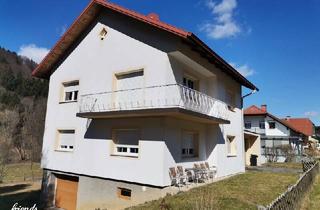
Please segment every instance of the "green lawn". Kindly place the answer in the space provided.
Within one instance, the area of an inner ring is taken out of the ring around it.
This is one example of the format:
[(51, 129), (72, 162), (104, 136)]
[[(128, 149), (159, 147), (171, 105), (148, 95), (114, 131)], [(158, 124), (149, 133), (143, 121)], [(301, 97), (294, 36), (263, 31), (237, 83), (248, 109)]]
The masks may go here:
[(41, 179), (42, 177), (42, 170), (39, 163), (33, 163), (31, 169), (31, 164), (30, 162), (27, 162), (23, 163), (11, 164), (7, 165), (7, 172), (3, 182), (6, 183), (10, 183), (28, 181), (32, 181), (32, 173), (34, 179)]
[(310, 192), (305, 198), (301, 209), (306, 210), (316, 210), (320, 209), (320, 176), (319, 174), (316, 178), (315, 182)]
[(134, 207), (130, 208), (130, 210), (155, 210), (162, 209), (179, 210), (179, 209), (183, 210), (214, 209), (232, 209), (236, 210), (243, 209), (257, 209), (257, 204), (267, 205), (278, 196), (287, 189), (287, 187), (295, 183), (298, 178), (298, 174), (283, 173), (255, 172), (248, 172), (214, 183), (204, 186), (192, 189), (187, 192), (183, 192), (172, 196), (168, 195), (163, 199), (153, 201)]

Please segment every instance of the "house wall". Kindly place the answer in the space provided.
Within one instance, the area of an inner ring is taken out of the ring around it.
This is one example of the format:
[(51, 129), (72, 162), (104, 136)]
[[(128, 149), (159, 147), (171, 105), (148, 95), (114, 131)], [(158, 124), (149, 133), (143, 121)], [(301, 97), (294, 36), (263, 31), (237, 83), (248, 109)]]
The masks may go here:
[(262, 120), (265, 124), (265, 128), (267, 125), (266, 125), (267, 123), (265, 119), (265, 116), (244, 116), (244, 122), (251, 122), (251, 129), (246, 129), (252, 132), (258, 133), (261, 134), (265, 134), (265, 129), (260, 129), (259, 124)]
[[(264, 117), (265, 116), (245, 116), (244, 118), (244, 122), (251, 122), (251, 129), (248, 129), (249, 131), (254, 132), (261, 134), (265, 134), (267, 136), (290, 136), (290, 129), (289, 129), (285, 126), (277, 121), (276, 121), (268, 116)], [(275, 129), (271, 129), (270, 130), (268, 121), (272, 121), (276, 123), (276, 125)], [(259, 127), (259, 123), (260, 121), (264, 121), (265, 123), (265, 129), (260, 129)]]
[[(282, 124), (267, 116), (266, 119), (266, 129), (265, 134), (268, 136), (290, 136), (290, 129), (285, 126)], [(275, 129), (270, 129), (269, 126), (268, 122), (270, 121), (274, 121), (276, 124), (276, 125)]]
[[(184, 71), (183, 65), (178, 64), (179, 68), (175, 68), (167, 53), (177, 49), (176, 44), (181, 42), (172, 37), (168, 39), (168, 34), (154, 29), (146, 28), (144, 24), (134, 22), (123, 17), (110, 12), (101, 14), (65, 58), (60, 63), (50, 78), (49, 92), (45, 130), (43, 144), (43, 152), (42, 167), (48, 169), (133, 182), (157, 186), (165, 186), (169, 185), (168, 167), (181, 162), (181, 160), (169, 157), (171, 152), (167, 146), (176, 141), (182, 125), (193, 128), (198, 127), (201, 131), (201, 141), (209, 147), (201, 145), (202, 151), (207, 150), (205, 154), (201, 152), (201, 161), (206, 159), (218, 167), (218, 176), (223, 176), (244, 171), (243, 122), (241, 104), (241, 86), (227, 75), (214, 68), (200, 76), (200, 90), (225, 102), (226, 89), (235, 92), (236, 102), (236, 107), (234, 111), (229, 111), (229, 119), (232, 124), (219, 126), (211, 125), (207, 126), (193, 123), (181, 122), (177, 125), (170, 120), (161, 118), (148, 118), (91, 120), (75, 117), (78, 110), (78, 103), (68, 103), (60, 104), (62, 82), (74, 80), (79, 80), (79, 95), (103, 92), (114, 90), (114, 73), (144, 68), (144, 87), (180, 82)], [(140, 152), (138, 158), (127, 158), (110, 155), (111, 135), (112, 128), (119, 127), (138, 127), (141, 131)], [(75, 129), (76, 140), (73, 152), (65, 152), (55, 151), (57, 129)], [(235, 135), (237, 144), (237, 156), (228, 157), (226, 153), (226, 146), (225, 141), (226, 135)], [(181, 49), (193, 59), (205, 67), (209, 66), (203, 58), (192, 54), (191, 49)], [(102, 27), (106, 27), (108, 34), (102, 42), (99, 37), (99, 33)], [(204, 75), (213, 70), (213, 76), (205, 77)], [(186, 71), (193, 71), (192, 67)], [(209, 152), (208, 147), (213, 149)], [(176, 157), (175, 151), (172, 156)]]

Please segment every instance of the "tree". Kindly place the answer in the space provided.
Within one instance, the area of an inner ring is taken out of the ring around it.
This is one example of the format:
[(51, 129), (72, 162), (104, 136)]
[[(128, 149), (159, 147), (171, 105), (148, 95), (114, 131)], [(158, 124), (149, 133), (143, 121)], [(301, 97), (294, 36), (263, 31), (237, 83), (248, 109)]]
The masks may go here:
[(0, 183), (3, 183), (3, 181), (7, 173), (7, 166), (6, 168), (8, 161), (9, 163), (9, 147), (7, 143), (5, 142), (4, 142), (0, 144)]

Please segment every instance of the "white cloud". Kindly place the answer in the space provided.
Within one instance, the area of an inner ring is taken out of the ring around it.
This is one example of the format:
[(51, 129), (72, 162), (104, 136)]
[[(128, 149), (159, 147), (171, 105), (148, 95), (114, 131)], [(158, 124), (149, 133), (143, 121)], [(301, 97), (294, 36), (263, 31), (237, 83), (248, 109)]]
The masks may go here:
[(19, 50), (18, 53), (19, 55), (27, 57), (38, 63), (48, 54), (49, 50), (49, 49), (41, 47), (39, 47), (34, 44), (29, 44), (27, 45), (22, 45)]
[(254, 74), (255, 72), (255, 70), (249, 67), (247, 64), (241, 65), (240, 66), (236, 64), (231, 62), (230, 64), (229, 62), (229, 64), (245, 77), (248, 77)]
[(315, 117), (319, 115), (319, 113), (315, 111), (308, 111), (304, 113), (305, 116), (310, 117)]
[(210, 9), (211, 12), (214, 17), (214, 21), (203, 25), (200, 28), (200, 30), (205, 31), (210, 38), (219, 39), (231, 37), (237, 36), (236, 35), (241, 32), (241, 29), (237, 22), (233, 19), (234, 13), (235, 8), (236, 9), (237, 5), (237, 1), (235, 0), (223, 0), (218, 4), (212, 0), (207, 0), (206, 6)]

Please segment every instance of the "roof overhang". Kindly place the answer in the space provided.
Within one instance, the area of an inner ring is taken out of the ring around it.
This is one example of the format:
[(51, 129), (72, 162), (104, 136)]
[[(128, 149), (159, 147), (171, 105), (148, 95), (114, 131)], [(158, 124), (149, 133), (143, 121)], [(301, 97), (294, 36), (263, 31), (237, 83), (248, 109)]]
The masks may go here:
[(194, 47), (200, 54), (208, 59), (210, 63), (212, 63), (220, 68), (221, 70), (229, 75), (242, 85), (253, 90), (258, 90), (258, 88), (243, 76), (211, 49), (195, 35), (192, 33), (175, 27), (160, 21), (127, 9), (115, 4), (101, 0), (92, 0), (80, 15), (60, 39), (32, 73), (33, 76), (48, 79), (62, 58), (80, 36), (81, 34), (98, 15), (102, 9), (109, 9), (137, 20), (166, 31), (181, 38)]

